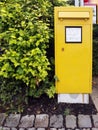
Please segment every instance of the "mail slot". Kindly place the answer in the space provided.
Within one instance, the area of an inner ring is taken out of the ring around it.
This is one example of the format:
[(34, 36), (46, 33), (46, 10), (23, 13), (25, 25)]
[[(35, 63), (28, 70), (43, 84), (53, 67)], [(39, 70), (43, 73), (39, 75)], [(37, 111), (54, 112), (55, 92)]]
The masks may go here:
[(75, 18), (73, 19), (78, 18), (89, 18), (90, 16), (89, 17), (89, 12), (61, 12), (60, 10), (58, 17), (59, 18)]
[(56, 76), (58, 80), (54, 81), (56, 82), (56, 87), (57, 93), (91, 93), (92, 91), (92, 17), (93, 11), (92, 13), (92, 8), (84, 7), (55, 7), (54, 17), (55, 21), (55, 76)]

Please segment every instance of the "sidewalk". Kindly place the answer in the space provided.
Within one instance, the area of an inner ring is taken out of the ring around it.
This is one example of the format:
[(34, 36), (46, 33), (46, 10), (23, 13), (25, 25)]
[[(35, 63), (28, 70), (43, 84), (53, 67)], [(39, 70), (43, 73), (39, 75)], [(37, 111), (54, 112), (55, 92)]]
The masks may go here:
[(79, 114), (78, 116), (70, 115), (66, 116), (58, 115), (53, 115), (49, 117), (50, 116), (46, 114), (32, 115), (21, 116), (21, 114), (11, 114), (8, 116), (7, 116), (3, 113), (1, 113), (0, 116), (0, 130), (27, 130), (25, 129), (30, 130), (37, 130), (35, 129), (40, 130), (63, 130), (67, 129), (69, 130), (73, 129), (78, 130), (84, 129), (82, 130), (98, 130), (98, 115), (83, 115)]
[(91, 95), (91, 97), (95, 106), (97, 110), (98, 113), (98, 77), (94, 77), (93, 80), (93, 91)]

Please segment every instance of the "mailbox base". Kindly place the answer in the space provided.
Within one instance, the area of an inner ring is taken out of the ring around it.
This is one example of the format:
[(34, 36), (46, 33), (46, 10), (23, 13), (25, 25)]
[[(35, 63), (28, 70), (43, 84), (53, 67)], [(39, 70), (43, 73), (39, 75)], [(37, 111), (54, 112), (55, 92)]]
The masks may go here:
[(76, 103), (89, 104), (89, 95), (87, 94), (58, 94), (58, 103)]

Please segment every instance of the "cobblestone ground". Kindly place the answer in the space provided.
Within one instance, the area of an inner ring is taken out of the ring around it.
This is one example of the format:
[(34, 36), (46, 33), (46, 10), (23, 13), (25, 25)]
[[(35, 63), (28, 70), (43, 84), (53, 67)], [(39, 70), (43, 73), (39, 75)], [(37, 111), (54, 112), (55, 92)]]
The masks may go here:
[(78, 116), (70, 115), (65, 116), (61, 115), (54, 115), (50, 116), (47, 114), (31, 115), (22, 116), (21, 114), (13, 114), (7, 115), (4, 113), (0, 113), (0, 130), (74, 130), (72, 129), (77, 130), (98, 130), (98, 114), (96, 115), (83, 115), (79, 114)]

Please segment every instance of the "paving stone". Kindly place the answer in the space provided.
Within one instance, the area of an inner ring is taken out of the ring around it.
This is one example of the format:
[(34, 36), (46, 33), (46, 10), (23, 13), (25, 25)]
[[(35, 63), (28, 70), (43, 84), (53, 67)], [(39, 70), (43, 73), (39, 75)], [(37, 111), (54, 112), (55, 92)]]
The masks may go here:
[(18, 126), (21, 115), (19, 114), (10, 114), (7, 118), (5, 124), (5, 126), (13, 128), (11, 127), (17, 127)]
[(98, 128), (92, 128), (92, 130), (98, 130)]
[(37, 130), (45, 130), (45, 128), (37, 128)]
[(0, 126), (2, 126), (4, 121), (7, 116), (5, 113), (0, 113)]
[(93, 115), (92, 117), (93, 119), (95, 129), (96, 128), (98, 128), (98, 115)]
[(17, 128), (11, 128), (11, 130), (17, 130)]
[[(56, 128), (50, 128), (49, 130), (57, 130)], [(59, 129), (58, 130), (59, 130)]]
[(2, 129), (0, 130), (10, 130), (10, 128), (6, 127), (2, 127)]
[(26, 130), (37, 130), (34, 128), (29, 128)]
[(87, 128), (91, 128), (92, 127), (91, 120), (89, 115), (78, 115), (78, 124), (79, 128), (85, 128), (83, 127)]
[(19, 128), (19, 130), (25, 130), (25, 128)]
[(35, 116), (33, 115), (25, 115), (27, 116), (23, 116), (20, 121), (19, 127), (24, 128), (28, 128), (33, 127), (34, 123)]
[(65, 128), (59, 128), (61, 129), (57, 129), (60, 130), (65, 130)]
[(72, 115), (68, 115), (68, 117), (67, 115), (65, 119), (67, 120), (65, 120), (66, 124), (66, 128), (72, 128), (72, 129), (76, 128), (76, 116)]
[(35, 122), (35, 128), (44, 128), (48, 127), (49, 121), (49, 115), (45, 114), (38, 114), (40, 115), (36, 115)]
[(0, 127), (0, 130), (2, 130), (2, 127)]
[(62, 128), (63, 126), (63, 116), (61, 115), (54, 115), (50, 117), (50, 127), (57, 128)]

